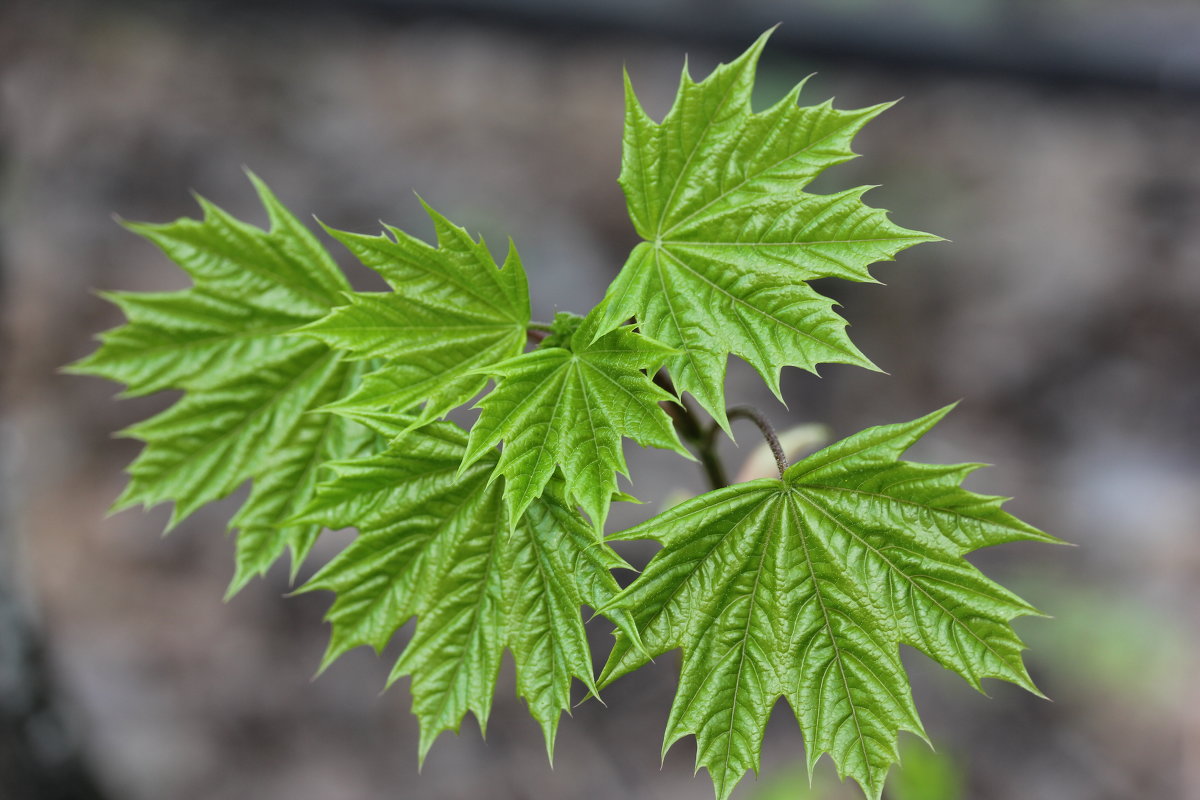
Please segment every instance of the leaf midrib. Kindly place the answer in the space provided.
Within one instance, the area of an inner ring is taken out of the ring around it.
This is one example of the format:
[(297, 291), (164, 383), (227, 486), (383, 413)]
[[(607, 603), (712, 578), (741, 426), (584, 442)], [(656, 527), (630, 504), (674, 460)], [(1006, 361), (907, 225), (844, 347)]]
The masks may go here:
[[(806, 154), (818, 145), (823, 143), (851, 125), (843, 125), (829, 132), (820, 138), (808, 144), (800, 150), (792, 153), (746, 177), (733, 187), (718, 194), (714, 198), (672, 225), (661, 233), (664, 237), (679, 229), (717, 203), (739, 191), (748, 184), (754, 182), (788, 162)], [(741, 127), (743, 131), (750, 120), (765, 118), (767, 112), (748, 114)], [(831, 165), (826, 165), (818, 168), (816, 173), (803, 183), (807, 186), (818, 175)], [(804, 111), (803, 107), (795, 106), (796, 110)]]
[[(741, 526), (764, 505), (781, 493), (777, 491), (764, 491), (764, 496), (748, 508), (743, 516), (730, 526), (729, 530), (722, 534), (709, 550), (695, 561), (694, 566), (688, 570), (685, 576), (680, 578), (659, 606), (657, 611), (640, 628), (647, 630), (666, 613), (666, 609), (701, 567), (726, 540), (740, 530)], [(628, 595), (629, 591), (635, 585), (631, 584), (614, 598), (613, 604), (618, 606), (622, 595)], [(663, 652), (677, 646), (684, 646), (678, 639), (668, 639), (669, 646), (663, 648)], [(694, 513), (712, 509), (711, 505)]]
[[(656, 233), (661, 235), (668, 211), (675, 198), (693, 160), (715, 124), (719, 115), (734, 94), (741, 74), (733, 74), (731, 79), (717, 106), (707, 120), (696, 141), (680, 169), (678, 175), (664, 204), (658, 221), (655, 226)], [(665, 118), (664, 122), (655, 127), (660, 131), (664, 129), (666, 122)], [(682, 88), (679, 97), (684, 97)], [(731, 69), (734, 65), (728, 65), (726, 69)], [(701, 84), (694, 84), (699, 89)]]
[(698, 271), (689, 266), (668, 250), (661, 248), (656, 248), (656, 252), (661, 252), (675, 262), (680, 267), (710, 286), (714, 290), (729, 300), (788, 330), (813, 342), (843, 355), (856, 364), (862, 357), (839, 345), (827, 342), (806, 331), (802, 330), (787, 322), (753, 305), (731, 293)]
[[(384, 263), (377, 265), (385, 269), (390, 265), (386, 262), (397, 262), (439, 282), (449, 283), (484, 304), (484, 306), (496, 309), (505, 318), (521, 324), (527, 324), (529, 317), (519, 311), (514, 315), (509, 307), (497, 303), (485, 293), (476, 290), (444, 269), (435, 269), (408, 255), (389, 252), (385, 247), (402, 249), (403, 245), (385, 236), (370, 237), (370, 236), (359, 237), (356, 243), (383, 259)], [(449, 254), (440, 249), (421, 242), (429, 251), (430, 257), (436, 259), (449, 259)], [(493, 277), (490, 281), (507, 300), (512, 300), (506, 287)], [(476, 260), (476, 265), (481, 269), (490, 269), (498, 273), (503, 272), (503, 268), (494, 264), (482, 263)], [(384, 271), (380, 273), (399, 295), (403, 293), (402, 287), (395, 286)], [(369, 265), (374, 269), (376, 265)]]
[(857, 532), (839, 520), (823, 506), (815, 501), (798, 488), (793, 487), (795, 494), (864, 547), (874, 553), (893, 572), (901, 577), (914, 589), (924, 596), (959, 627), (964, 630), (999, 661), (1012, 669), (1005, 657), (994, 649), (990, 644), (955, 614), (948, 609), (923, 586), (899, 567), (881, 551), (862, 538)]
[[(793, 519), (803, 551), (806, 565), (813, 582), (813, 590), (821, 611), (824, 628), (834, 652), (839, 674), (842, 680), (845, 696), (850, 708), (864, 765), (870, 769), (870, 761), (861, 724), (858, 718), (858, 710), (850, 691), (841, 649), (836, 636), (832, 629), (829, 613), (820, 586), (820, 581), (815, 570), (801, 516), (790, 497), (786, 502)], [(817, 703), (817, 718), (814, 725), (814, 739), (820, 736), (820, 720), (822, 705)], [(816, 748), (816, 742), (808, 743), (809, 747)], [(800, 494), (793, 489), (793, 493)]]
[[(221, 343), (227, 341), (235, 341), (241, 339), (251, 339), (261, 337), (269, 337), (295, 330), (298, 325), (303, 323), (288, 324), (263, 328), (215, 334), (168, 344), (164, 344), (153, 347), (143, 348), (134, 353), (120, 357), (109, 357), (113, 361), (125, 361), (132, 360), (149, 355), (153, 356), (166, 352), (199, 348)], [(171, 330), (159, 328), (158, 332), (171, 333)], [(131, 327), (139, 323), (130, 323)]]
[[(994, 526), (1009, 530), (1027, 534), (1023, 529), (1004, 523), (956, 511), (952, 509), (935, 506), (880, 492), (871, 492), (866, 490), (825, 484), (796, 483), (814, 489), (835, 491), (890, 501), (900, 504), (908, 505), (928, 511), (932, 513), (943, 514), (989, 526)], [(992, 546), (997, 543), (987, 543), (979, 547)], [(956, 542), (949, 540), (958, 547), (963, 547)], [(963, 549), (963, 553), (975, 551)]]
[[(471, 604), (473, 614), (470, 628), (465, 638), (466, 642), (470, 644), (481, 623), (483, 612), (482, 607), (486, 599), (494, 565), (496, 550), (502, 538), (493, 530), (482, 580), (479, 581), (481, 588), (476, 601)], [(464, 651), (464, 657), (457, 659), (455, 667), (452, 672), (454, 679), (448, 683), (452, 686), (457, 685), (459, 677), (462, 673), (467, 662)], [(441, 698), (436, 716), (439, 721), (443, 719), (452, 691), (440, 692)], [(472, 708), (472, 699), (464, 693), (467, 707), (476, 712), (481, 717), (486, 718), (487, 714), (480, 709)], [(507, 622), (501, 610), (500, 615), (503, 628), (502, 641), (507, 642)], [(490, 486), (484, 481), (480, 481), (476, 491), (481, 487), (485, 490)], [(440, 588), (446, 573), (442, 572), (436, 584)], [(501, 505), (499, 495), (492, 501), (497, 507)], [(490, 698), (484, 705), (490, 708)], [(481, 725), (485, 724), (485, 719), (480, 719)], [(499, 580), (503, 583), (503, 575)]]
[[(236, 276), (239, 270), (243, 270), (275, 285), (306, 297), (325, 309), (331, 308), (334, 304), (328, 294), (286, 277), (285, 274), (264, 266), (256, 259), (245, 257), (245, 240), (252, 242), (255, 249), (266, 250), (269, 254), (268, 263), (290, 262), (286, 252), (272, 240), (272, 233), (246, 225), (222, 212), (222, 222), (216, 225), (206, 220), (186, 220), (190, 224), (185, 230), (196, 238), (190, 239), (171, 229), (174, 225), (161, 226), (153, 233), (182, 243), (200, 252), (214, 256), (235, 268), (226, 274)], [(217, 279), (195, 277), (196, 286), (212, 289), (236, 282), (236, 278), (228, 277)], [(215, 234), (222, 247), (215, 247), (205, 234)], [(218, 232), (232, 232), (241, 242), (232, 241)], [(183, 261), (178, 261), (168, 252), (168, 258), (182, 266)]]
[[(289, 516), (297, 512), (301, 507), (298, 502), (299, 487), (303, 487), (311, 475), (318, 474), (319, 468), (332, 460), (334, 456), (326, 452), (325, 448), (332, 437), (332, 433), (339, 424), (356, 424), (343, 417), (334, 414), (326, 413), (322, 421), (320, 433), (315, 441), (294, 485), (286, 494), (290, 497), (286, 502)], [(343, 396), (349, 391), (348, 386), (354, 382), (359, 371), (354, 364), (343, 364), (344, 373), (342, 377), (339, 395)], [(306, 503), (315, 496), (317, 485), (315, 481), (304, 494), (303, 499)], [(293, 558), (301, 558), (304, 554), (297, 554), (293, 549)], [(286, 530), (300, 526), (291, 526), (281, 529), (273, 525), (278, 530)], [(292, 546), (290, 536), (287, 545)], [(299, 563), (293, 569), (298, 569)]]
[(751, 623), (754, 617), (755, 600), (771, 538), (782, 511), (778, 508), (772, 520), (768, 525), (763, 538), (757, 567), (754, 573), (754, 583), (748, 596), (749, 604), (747, 611), (746, 621), (741, 639), (741, 649), (730, 711), (730, 724), (726, 736), (725, 758), (722, 772), (721, 787), (723, 792), (725, 787), (729, 770), (729, 763), (732, 756), (732, 738), (735, 725), (738, 693), (740, 689), (741, 678), (747, 655)]
[(669, 245), (678, 245), (686, 247), (737, 247), (748, 248), (771, 247), (806, 247), (831, 245), (907, 241), (924, 242), (927, 238), (918, 236), (898, 236), (889, 236), (853, 239), (821, 240), (779, 242), (758, 241), (754, 242), (712, 242), (681, 239), (669, 240), (661, 240), (661, 245), (665, 248)]
[[(280, 403), (280, 399), (302, 383), (311, 374), (326, 366), (328, 361), (335, 361), (339, 358), (336, 353), (329, 351), (317, 358), (292, 378), (278, 391), (274, 392), (268, 401), (260, 405), (241, 418), (238, 423), (221, 434), (216, 439), (210, 440), (199, 450), (210, 451), (221, 446), (224, 442), (241, 435), (251, 420), (256, 420), (269, 413)], [(177, 460), (166, 470), (157, 474), (150, 480), (159, 484), (167, 482), (168, 477), (176, 475), (187, 464), (191, 463), (196, 457), (196, 453), (190, 453), (187, 458)], [(211, 486), (209, 481), (200, 481), (202, 485)], [(136, 480), (137, 474), (131, 471), (131, 476)], [(243, 480), (247, 475), (243, 474), (237, 481)], [(205, 472), (205, 476), (211, 471), (211, 467)], [(266, 455), (260, 453), (258, 458), (262, 458)]]

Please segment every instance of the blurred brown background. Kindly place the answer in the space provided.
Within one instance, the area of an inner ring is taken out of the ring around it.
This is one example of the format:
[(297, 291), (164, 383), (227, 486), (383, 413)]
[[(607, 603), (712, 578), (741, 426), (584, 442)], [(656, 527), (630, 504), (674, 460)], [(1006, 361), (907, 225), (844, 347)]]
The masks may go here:
[[(391, 662), (361, 650), (310, 683), (324, 647), (326, 596), (290, 598), (283, 567), (223, 604), (233, 553), (223, 527), (236, 498), (201, 511), (163, 541), (166, 508), (104, 516), (137, 445), (108, 435), (170, 402), (164, 395), (115, 403), (115, 386), (54, 371), (91, 350), (91, 336), (121, 320), (91, 289), (170, 289), (184, 282), (156, 249), (112, 223), (111, 215), (158, 222), (196, 213), (191, 188), (248, 220), (263, 222), (241, 165), (255, 169), (300, 216), (373, 233), (380, 219), (430, 235), (413, 191), (493, 243), (513, 235), (529, 272), (536, 318), (594, 305), (634, 240), (618, 186), (623, 64), (654, 115), (668, 107), (685, 52), (697, 77), (782, 19), (760, 79), (764, 103), (813, 70), (805, 97), (851, 107), (906, 97), (858, 138), (862, 158), (822, 176), (816, 190), (882, 183), (869, 197), (901, 223), (954, 240), (913, 250), (875, 271), (888, 287), (830, 283), (862, 349), (890, 375), (828, 365), (822, 378), (785, 370), (786, 410), (743, 365), (730, 364), (730, 401), (758, 403), (782, 428), (819, 420), (840, 436), (869, 425), (911, 418), (958, 398), (964, 403), (915, 453), (919, 458), (994, 462), (970, 488), (1014, 496), (1009, 509), (1079, 548), (1010, 545), (978, 555), (976, 563), (1056, 618), (1020, 621), (1033, 674), (1053, 704), (992, 681), (987, 699), (915, 652), (904, 653), (937, 757), (916, 746), (888, 795), (895, 800), (1200, 799), (1200, 7), (1192, 2), (938, 0), (723, 4), (712, 2), (535, 2), (81, 3), (0, 2), (0, 269), (3, 399), (0, 440), (0, 799), (81, 799), (710, 798), (707, 778), (692, 778), (691, 740), (676, 745), (660, 770), (658, 752), (675, 679), (673, 657), (620, 682), (562, 724), (554, 770), (505, 670), (485, 744), (472, 722), (438, 741), (419, 777), (406, 682), (379, 696)], [(765, 739), (762, 779), (741, 785), (737, 798), (854, 798), (824, 762), (810, 796), (796, 722), (780, 706)], [(628, 447), (638, 496), (659, 501), (613, 514), (615, 529), (703, 487), (700, 472), (668, 455)], [(737, 464), (756, 444), (752, 427), (727, 454)], [(341, 532), (319, 544), (316, 565), (348, 539)], [(606, 651), (607, 627), (593, 624), (598, 659)]]

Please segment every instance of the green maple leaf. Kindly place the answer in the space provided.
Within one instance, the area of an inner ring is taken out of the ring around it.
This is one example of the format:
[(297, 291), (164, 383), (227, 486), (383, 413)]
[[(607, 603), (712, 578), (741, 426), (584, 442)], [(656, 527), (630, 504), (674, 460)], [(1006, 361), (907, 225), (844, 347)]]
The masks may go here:
[(726, 428), (723, 384), (728, 353), (737, 355), (752, 364), (778, 397), (780, 367), (790, 365), (813, 371), (819, 363), (836, 362), (875, 368), (845, 334), (846, 321), (833, 311), (834, 303), (808, 286), (810, 280), (828, 277), (873, 282), (867, 267), (915, 244), (940, 238), (892, 225), (883, 211), (867, 207), (860, 198), (869, 186), (824, 196), (806, 193), (802, 189), (826, 168), (854, 158), (850, 143), (856, 133), (889, 105), (850, 111), (835, 110), (829, 102), (811, 107), (797, 106), (800, 85), (770, 109), (753, 114), (750, 103), (757, 62), (769, 32), (733, 63), (719, 66), (705, 81), (694, 83), (685, 66), (677, 99), (660, 125), (644, 112), (626, 76), (626, 113), (621, 181), (634, 227), (642, 239), (609, 289), (602, 332), (636, 316), (643, 332), (680, 351), (667, 364), (679, 390), (690, 392)]
[(243, 223), (200, 197), (204, 220), (184, 219), (161, 225), (126, 223), (128, 228), (155, 243), (193, 279), (194, 287), (171, 293), (115, 293), (105, 295), (123, 309), (129, 323), (101, 335), (102, 347), (67, 370), (127, 383), (126, 395), (141, 395), (165, 389), (184, 389), (187, 394), (167, 410), (122, 432), (145, 442), (145, 448), (129, 468), (130, 482), (112, 510), (174, 501), (170, 527), (206, 503), (231, 493), (248, 478), (255, 478), (251, 494), (230, 525), (239, 529), (237, 567), (231, 593), (262, 572), (290, 547), (295, 571), (319, 530), (312, 526), (282, 526), (278, 523), (307, 504), (323, 461), (361, 452), (371, 433), (352, 421), (308, 412), (341, 396), (356, 382), (361, 368), (316, 341), (288, 333), (328, 313), (349, 286), (324, 248), (255, 175), (250, 176), (271, 221), (269, 232)]
[(463, 404), (485, 387), (488, 378), (476, 370), (522, 353), (531, 309), (525, 274), (512, 241), (503, 268), (498, 268), (483, 240), (473, 241), (467, 233), (425, 204), (436, 230), (438, 248), (389, 226), (387, 235), (367, 236), (328, 229), (366, 265), (379, 273), (392, 286), (392, 293), (350, 293), (349, 303), (302, 330), (357, 359), (383, 359), (383, 366), (367, 374), (359, 390), (328, 407), (333, 411), (407, 410), (423, 402), (425, 408), (411, 423), (420, 426)]
[(960, 482), (979, 465), (928, 465), (902, 461), (898, 458), (950, 409), (944, 409), (909, 423), (872, 428), (841, 441), (790, 467), (781, 480), (758, 480), (707, 493), (612, 538), (623, 540), (654, 538), (664, 545), (637, 580), (604, 608), (633, 614), (642, 642), (619, 636), (599, 682), (602, 686), (671, 648), (683, 648), (681, 676), (667, 727), (663, 751), (686, 734), (697, 738), (697, 766), (709, 769), (719, 798), (727, 797), (748, 768), (757, 771), (764, 727), (778, 697), (787, 697), (803, 731), (810, 770), (823, 753), (831, 753), (841, 775), (852, 775), (869, 797), (879, 798), (889, 766), (897, 760), (896, 739), (900, 729), (924, 735), (897, 650), (901, 642), (921, 650), (978, 688), (982, 677), (1002, 678), (1036, 692), (1021, 659), (1022, 644), (1009, 621), (1038, 611), (982, 574), (962, 556), (981, 547), (1018, 540), (1057, 541), (1002, 511), (1003, 498), (978, 495), (961, 488)]
[[(367, 644), (379, 651), (412, 616), (419, 618), (414, 634), (396, 663), (388, 683), (410, 674), (414, 711), (420, 722), (420, 759), (443, 730), (457, 730), (469, 710), (485, 728), (504, 648), (511, 650), (516, 666), (518, 691), (543, 729), (550, 753), (561, 712), (570, 708), (571, 678), (579, 679), (591, 693), (597, 692), (579, 606), (605, 604), (619, 589), (609, 570), (626, 566), (560, 498), (561, 487), (553, 483), (510, 531), (502, 501), (502, 481), (490, 480), (498, 457), (493, 452), (458, 475), (467, 443), (467, 433), (447, 421), (412, 430), (410, 420), (370, 413), (355, 415), (393, 442), (379, 455), (332, 464), (333, 480), (323, 485), (300, 521), (338, 527), (357, 526), (359, 537), (300, 590), (330, 590), (337, 596), (326, 618), (332, 623), (332, 636), (322, 669), (348, 649)], [(628, 617), (617, 617), (629, 635), (637, 636)]]
[(674, 400), (670, 394), (654, 384), (644, 369), (654, 372), (674, 351), (624, 326), (596, 338), (599, 314), (594, 312), (583, 320), (560, 314), (553, 333), (538, 349), (481, 370), (497, 379), (497, 386), (477, 404), (483, 410), (471, 433), (462, 468), (467, 469), (503, 439), (504, 445), (495, 472), (506, 477), (504, 499), (513, 523), (543, 491), (558, 465), (565, 479), (565, 492), (587, 512), (597, 530), (603, 529), (611, 499), (617, 490), (616, 472), (629, 476), (622, 450), (623, 435), (645, 446), (671, 449), (691, 458), (677, 438), (672, 422), (659, 403)]

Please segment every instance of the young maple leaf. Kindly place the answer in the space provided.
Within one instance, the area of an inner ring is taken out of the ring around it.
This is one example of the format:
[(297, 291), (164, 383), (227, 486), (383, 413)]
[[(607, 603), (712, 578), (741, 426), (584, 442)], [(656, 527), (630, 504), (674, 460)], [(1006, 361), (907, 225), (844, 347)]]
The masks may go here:
[(126, 227), (155, 243), (194, 280), (193, 288), (171, 293), (106, 293), (125, 313), (129, 323), (101, 335), (100, 349), (67, 368), (69, 372), (99, 376), (129, 385), (124, 395), (141, 395), (165, 389), (185, 389), (185, 396), (164, 412), (122, 432), (147, 443), (129, 469), (130, 482), (112, 510), (174, 500), (171, 527), (204, 504), (231, 493), (248, 478), (255, 478), (250, 496), (230, 524), (239, 530), (236, 572), (230, 593), (265, 571), (289, 547), (293, 554), (293, 575), (320, 530), (312, 525), (282, 526), (278, 523), (307, 503), (323, 460), (360, 453), (372, 434), (352, 421), (307, 413), (344, 395), (355, 384), (362, 369), (316, 341), (288, 335), (291, 331), (328, 313), (349, 285), (327, 252), (256, 176), (249, 175), (270, 218), (269, 232), (241, 222), (200, 197), (204, 220), (184, 219), (161, 225), (126, 223)]
[(328, 407), (332, 411), (406, 410), (425, 404), (411, 423), (419, 427), (467, 401), (485, 387), (488, 378), (475, 370), (520, 354), (524, 348), (531, 311), (525, 273), (511, 240), (503, 267), (498, 268), (482, 238), (477, 243), (463, 230), (423, 203), (436, 228), (437, 248), (388, 225), (388, 235), (368, 236), (327, 229), (366, 265), (379, 273), (394, 288), (392, 293), (351, 293), (348, 304), (300, 330), (357, 359), (383, 359), (383, 365), (367, 374), (358, 390)]
[(809, 287), (808, 280), (829, 277), (871, 282), (870, 264), (891, 259), (904, 248), (940, 237), (901, 228), (860, 200), (868, 186), (825, 196), (806, 193), (802, 189), (825, 169), (855, 157), (849, 145), (857, 131), (891, 104), (850, 111), (835, 110), (829, 102), (808, 108), (796, 105), (802, 84), (771, 108), (754, 114), (750, 105), (756, 66), (769, 32), (740, 57), (696, 84), (685, 67), (676, 101), (660, 125), (644, 112), (626, 76), (626, 111), (621, 182), (635, 229), (642, 238), (609, 289), (601, 333), (636, 317), (643, 332), (680, 351), (667, 362), (677, 389), (689, 392), (726, 428), (723, 387), (727, 356), (732, 353), (751, 363), (778, 397), (780, 367), (790, 365), (813, 371), (819, 363), (836, 362), (875, 368), (847, 337), (845, 320), (832, 310), (835, 304)]
[(566, 495), (582, 506), (598, 531), (603, 529), (611, 499), (617, 490), (616, 472), (629, 476), (622, 450), (622, 436), (646, 446), (671, 449), (689, 458), (660, 402), (674, 400), (670, 394), (654, 384), (644, 369), (654, 373), (674, 351), (624, 326), (596, 338), (599, 314), (595, 311), (584, 319), (559, 314), (554, 332), (537, 350), (483, 369), (482, 373), (497, 377), (497, 387), (478, 403), (483, 412), (471, 431), (463, 463), (464, 470), (503, 440), (504, 444), (495, 472), (505, 477), (505, 502), (513, 524), (541, 493), (558, 465), (564, 473)]
[(960, 482), (979, 465), (929, 465), (900, 461), (899, 456), (948, 412), (949, 407), (909, 423), (871, 428), (832, 445), (790, 467), (780, 480), (758, 480), (703, 494), (611, 539), (656, 539), (664, 545), (642, 574), (602, 610), (633, 614), (642, 642), (619, 636), (598, 683), (602, 686), (676, 646), (684, 650), (679, 685), (668, 721), (663, 752), (686, 734), (697, 737), (697, 766), (709, 769), (719, 800), (727, 797), (748, 769), (758, 770), (762, 736), (773, 705), (783, 695), (793, 708), (805, 738), (809, 772), (823, 753), (830, 752), (841, 775), (854, 777), (869, 797), (879, 798), (890, 765), (897, 760), (896, 739), (900, 729), (924, 735), (897, 650), (900, 643), (916, 647), (979, 688), (981, 677), (1003, 678), (1036, 693), (1020, 656), (1024, 646), (1009, 624), (1014, 617), (1040, 612), (986, 577), (962, 557), (977, 548), (1016, 540), (1058, 541), (1002, 511), (1003, 498), (978, 495), (961, 488)]
[[(514, 653), (518, 691), (543, 729), (551, 755), (560, 712), (569, 709), (572, 677), (596, 693), (589, 648), (580, 614), (580, 605), (600, 606), (612, 598), (619, 588), (609, 570), (628, 566), (584, 525), (580, 517), (561, 500), (561, 482), (553, 483), (510, 530), (502, 502), (502, 482), (490, 480), (498, 455), (492, 452), (458, 475), (467, 442), (466, 433), (448, 421), (413, 430), (405, 418), (368, 413), (355, 416), (392, 442), (379, 455), (331, 464), (334, 479), (322, 485), (300, 521), (338, 527), (357, 526), (360, 535), (299, 591), (330, 590), (337, 595), (327, 617), (334, 629), (322, 669), (344, 652), (365, 643), (379, 651), (412, 616), (419, 618), (415, 632), (396, 664), (388, 683), (411, 674), (414, 712), (420, 721), (420, 760), (443, 730), (458, 730), (468, 710), (485, 729), (504, 648)], [(629, 637), (637, 635), (629, 616), (617, 617)]]

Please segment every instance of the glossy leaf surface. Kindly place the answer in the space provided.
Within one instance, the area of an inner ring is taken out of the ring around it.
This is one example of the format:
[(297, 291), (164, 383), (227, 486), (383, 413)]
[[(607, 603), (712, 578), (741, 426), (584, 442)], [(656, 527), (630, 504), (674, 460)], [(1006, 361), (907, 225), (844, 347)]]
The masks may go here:
[(497, 456), (489, 455), (458, 474), (467, 442), (466, 433), (448, 421), (409, 431), (408, 420), (378, 415), (359, 416), (392, 442), (380, 455), (332, 464), (333, 479), (322, 486), (300, 521), (336, 527), (357, 526), (360, 535), (301, 590), (331, 590), (337, 596), (327, 616), (334, 629), (324, 665), (351, 648), (367, 644), (380, 651), (410, 618), (418, 617), (415, 631), (392, 671), (391, 680), (410, 675), (414, 711), (421, 724), (421, 759), (442, 730), (456, 730), (469, 710), (485, 728), (504, 649), (512, 651), (517, 670), (517, 685), (552, 749), (560, 713), (570, 708), (572, 678), (596, 691), (580, 605), (601, 606), (619, 590), (610, 570), (625, 565), (561, 499), (561, 484), (553, 483), (510, 530), (502, 499), (503, 481), (490, 481)]
[(625, 326), (595, 339), (598, 313), (583, 319), (560, 315), (555, 332), (539, 349), (485, 369), (498, 380), (495, 389), (479, 402), (482, 414), (472, 429), (464, 463), (466, 468), (501, 440), (505, 443), (495, 470), (505, 477), (505, 500), (511, 520), (515, 521), (542, 492), (558, 466), (563, 471), (567, 496), (583, 507), (598, 530), (603, 528), (611, 499), (617, 490), (616, 473), (629, 476), (622, 450), (622, 436), (642, 445), (670, 449), (688, 455), (676, 435), (671, 420), (659, 403), (671, 401), (673, 396), (653, 383), (650, 377), (673, 351)]
[(334, 411), (406, 410), (424, 405), (412, 424), (421, 425), (468, 401), (487, 384), (487, 376), (477, 371), (522, 353), (531, 312), (525, 274), (512, 242), (502, 268), (497, 266), (483, 240), (475, 241), (466, 232), (426, 205), (435, 227), (438, 247), (432, 246), (396, 228), (388, 227), (386, 235), (368, 236), (332, 230), (329, 231), (390, 284), (392, 293), (352, 293), (346, 304), (302, 330), (353, 358), (382, 360), (382, 365), (367, 374), (359, 390), (329, 406)]
[(787, 364), (815, 372), (817, 364), (832, 362), (874, 367), (845, 334), (846, 322), (833, 309), (835, 303), (810, 287), (807, 281), (829, 277), (873, 282), (867, 267), (913, 245), (939, 238), (893, 225), (882, 211), (863, 204), (864, 187), (827, 195), (808, 194), (804, 188), (825, 169), (855, 157), (850, 144), (859, 129), (889, 106), (883, 105), (843, 112), (829, 104), (798, 106), (799, 86), (772, 107), (755, 114), (750, 106), (757, 62), (769, 34), (765, 34), (746, 53), (697, 84), (685, 68), (675, 104), (659, 124), (645, 113), (627, 78), (624, 147), (620, 181), (633, 225), (644, 241), (636, 246), (609, 289), (602, 330), (609, 330), (635, 316), (643, 332), (680, 351), (667, 363), (678, 390), (690, 392), (715, 417), (724, 422), (724, 379), (727, 356), (732, 353), (748, 361), (779, 396), (779, 370)]
[(682, 674), (667, 726), (664, 749), (687, 734), (697, 737), (697, 765), (711, 772), (718, 799), (727, 797), (747, 770), (758, 770), (763, 732), (777, 698), (786, 697), (804, 733), (810, 770), (822, 754), (830, 752), (840, 773), (855, 778), (869, 797), (879, 798), (889, 766), (897, 760), (896, 739), (902, 729), (924, 736), (898, 652), (901, 642), (917, 648), (978, 687), (981, 677), (1002, 678), (1036, 692), (1020, 657), (1024, 647), (1009, 623), (1015, 617), (1039, 612), (980, 572), (962, 557), (981, 547), (1018, 540), (1055, 541), (1001, 510), (1002, 499), (970, 493), (959, 484), (977, 465), (926, 465), (898, 458), (947, 412), (948, 408), (909, 423), (871, 428), (839, 442), (790, 467), (781, 480), (758, 480), (703, 494), (613, 538), (623, 540), (654, 539), (665, 545), (636, 580), (604, 609), (628, 612), (636, 619), (644, 649), (619, 636), (601, 678), (601, 686), (675, 647), (683, 648)]

